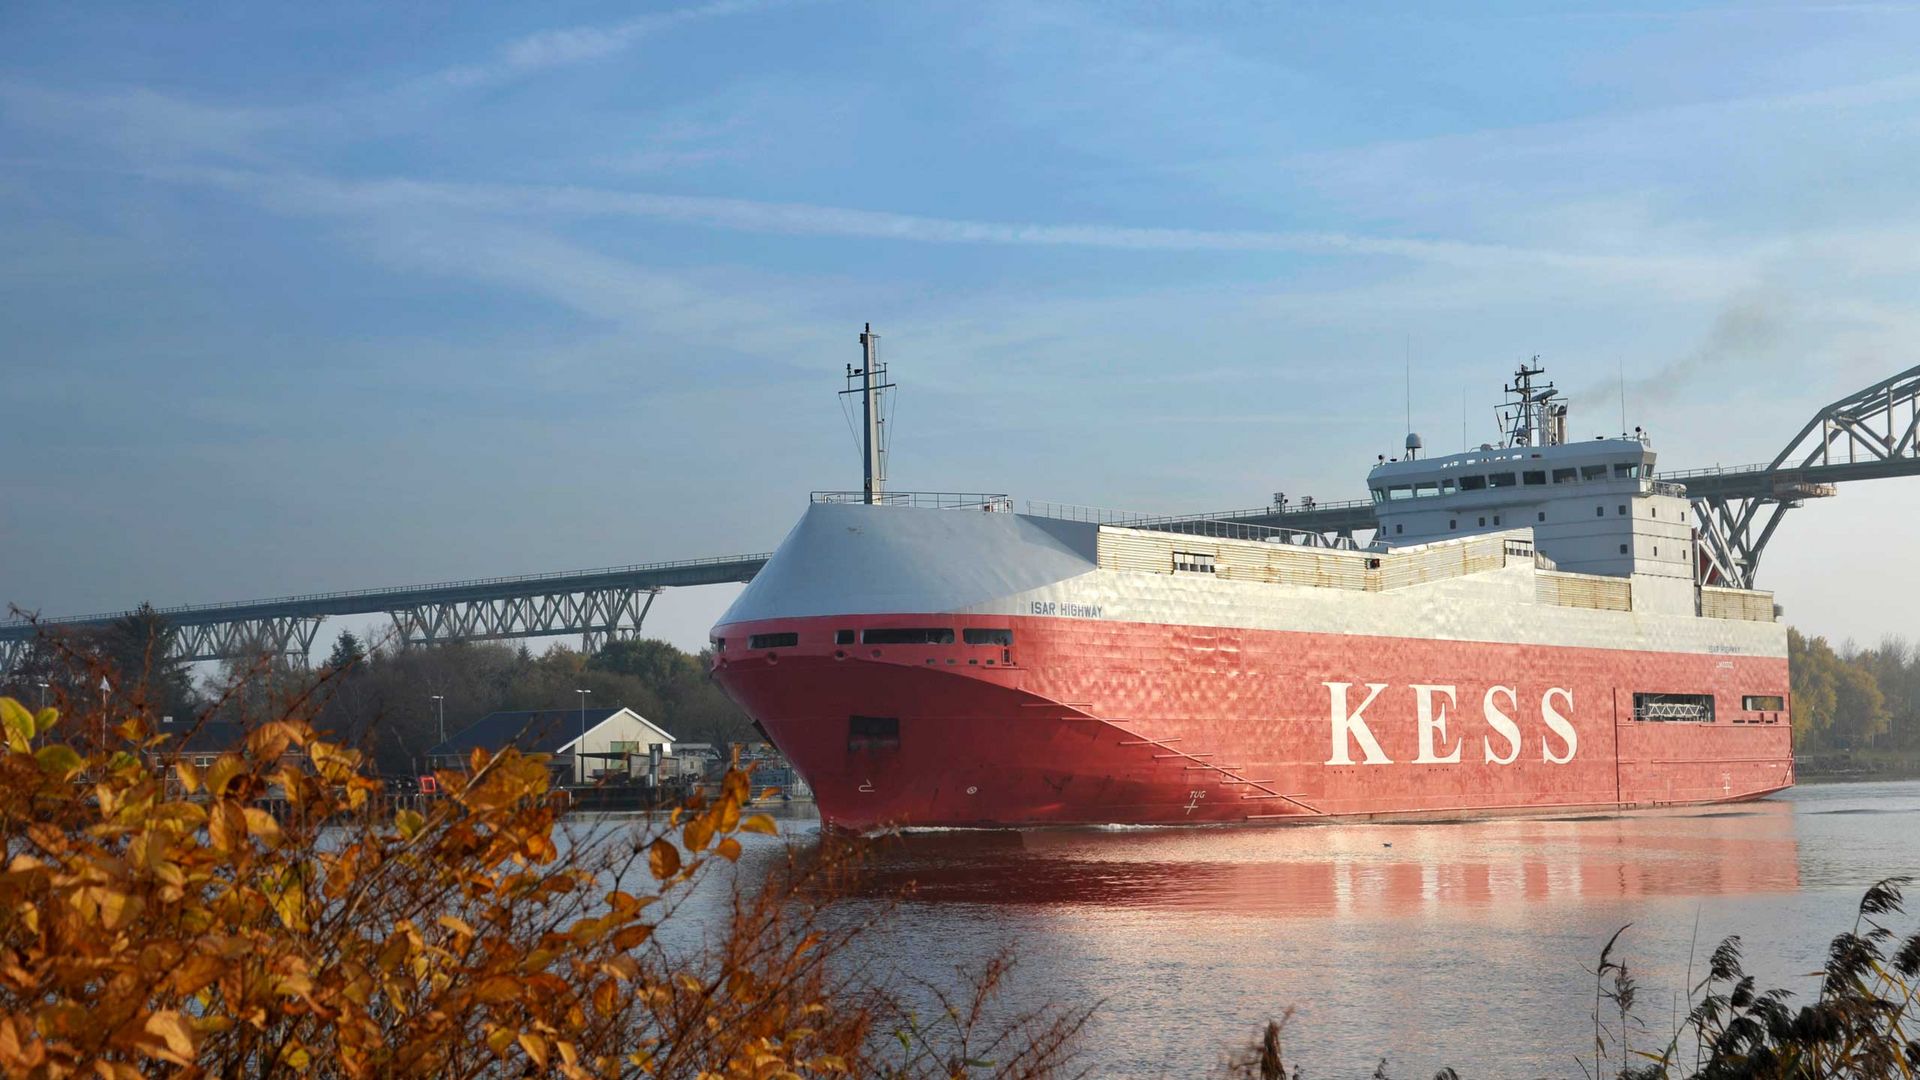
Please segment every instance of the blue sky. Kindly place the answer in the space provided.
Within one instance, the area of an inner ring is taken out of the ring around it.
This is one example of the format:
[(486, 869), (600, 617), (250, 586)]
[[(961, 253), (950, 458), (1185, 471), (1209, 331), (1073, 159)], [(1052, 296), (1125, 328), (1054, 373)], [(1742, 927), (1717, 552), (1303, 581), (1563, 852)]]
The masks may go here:
[[(1435, 451), (1459, 446), (1464, 397), (1472, 442), (1492, 437), (1491, 407), (1514, 360), (1538, 352), (1574, 399), (1577, 434), (1617, 429), (1620, 386), (1670, 468), (1766, 460), (1819, 404), (1915, 362), (1920, 274), (1920, 12), (1905, 4), (1397, 7), (1252, 3), (880, 3), (729, 0), (683, 5), (7, 5), (0, 9), (0, 447), (0, 599), (56, 614), (768, 550), (818, 487), (857, 487), (857, 456), (833, 394), (862, 322), (875, 323), (898, 382), (894, 484), (1159, 511), (1257, 506), (1274, 491), (1353, 498), (1374, 455), (1400, 443), (1411, 355), (1414, 421)], [(1796, 624), (1838, 637), (1920, 632), (1888, 590), (1920, 593), (1910, 554), (1920, 481), (1861, 486), (1789, 517), (1762, 570)], [(651, 625), (695, 645), (729, 590), (670, 593)]]

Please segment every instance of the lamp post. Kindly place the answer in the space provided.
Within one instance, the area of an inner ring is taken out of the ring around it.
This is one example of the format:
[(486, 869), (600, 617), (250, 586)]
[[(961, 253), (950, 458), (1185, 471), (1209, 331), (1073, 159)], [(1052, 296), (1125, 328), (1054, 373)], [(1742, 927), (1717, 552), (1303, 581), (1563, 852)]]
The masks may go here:
[(47, 692), (49, 687), (49, 682), (43, 679), (36, 681), (40, 691), (40, 709), (43, 711), (46, 707)]
[(444, 694), (430, 695), (430, 699), (436, 703), (438, 714), (437, 730), (439, 743), (445, 743), (446, 737), (444, 718)]
[(593, 692), (589, 689), (576, 689), (580, 704), (580, 726), (579, 739), (576, 744), (574, 756), (576, 761), (577, 784), (584, 786), (586, 777), (585, 766), (585, 740), (587, 731), (586, 720), (586, 699)]

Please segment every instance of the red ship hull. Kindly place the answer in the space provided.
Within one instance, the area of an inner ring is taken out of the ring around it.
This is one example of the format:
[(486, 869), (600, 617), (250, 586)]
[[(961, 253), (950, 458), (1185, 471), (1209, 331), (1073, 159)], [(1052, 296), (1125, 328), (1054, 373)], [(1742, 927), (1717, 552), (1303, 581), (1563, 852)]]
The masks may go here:
[[(1125, 823), (1305, 822), (1345, 818), (1441, 818), (1727, 802), (1755, 798), (1792, 784), (1791, 728), (1778, 702), (1765, 713), (1744, 706), (1788, 693), (1784, 657), (1463, 641), (1036, 617), (889, 614), (736, 623), (715, 630), (736, 643), (772, 629), (795, 633), (795, 645), (767, 650), (724, 649), (716, 658), (714, 676), (758, 721), (813, 788), (825, 823), (858, 832), (891, 826), (1014, 826)], [(1010, 627), (1015, 645), (853, 645), (870, 626)], [(1714, 723), (1650, 723), (1633, 716), (1633, 694), (1647, 691), (1711, 694)]]

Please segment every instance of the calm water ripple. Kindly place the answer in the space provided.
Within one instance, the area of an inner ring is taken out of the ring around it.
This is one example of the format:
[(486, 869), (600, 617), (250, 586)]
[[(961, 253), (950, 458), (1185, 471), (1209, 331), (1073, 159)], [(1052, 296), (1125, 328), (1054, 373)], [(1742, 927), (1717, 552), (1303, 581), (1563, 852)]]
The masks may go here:
[[(1383, 1055), (1396, 1076), (1427, 1076), (1447, 1064), (1469, 1077), (1580, 1076), (1574, 1057), (1590, 1045), (1591, 967), (1609, 934), (1631, 922), (1621, 944), (1642, 990), (1642, 1046), (1664, 1042), (1693, 951), (1696, 977), (1706, 954), (1724, 935), (1739, 934), (1761, 983), (1809, 991), (1829, 937), (1850, 925), (1860, 892), (1879, 877), (1920, 872), (1920, 782), (1809, 786), (1738, 808), (1463, 823), (1254, 828), (1103, 829), (915, 834), (887, 842), (850, 914), (864, 918), (894, 895), (907, 894), (889, 923), (864, 944), (913, 975), (945, 982), (1009, 945), (1021, 959), (1010, 992), (1016, 1004), (1102, 1001), (1087, 1042), (1099, 1076), (1142, 1077), (1206, 1075), (1271, 1017), (1293, 1007), (1287, 1050), (1315, 1076), (1366, 1076)], [(782, 826), (802, 843), (818, 825), (797, 818)]]

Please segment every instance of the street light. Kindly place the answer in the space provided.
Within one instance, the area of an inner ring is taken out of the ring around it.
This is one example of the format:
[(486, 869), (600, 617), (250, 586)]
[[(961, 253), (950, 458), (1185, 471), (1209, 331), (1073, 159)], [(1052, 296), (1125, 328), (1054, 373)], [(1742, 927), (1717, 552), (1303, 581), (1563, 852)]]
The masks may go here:
[(444, 695), (434, 694), (429, 698), (436, 703), (438, 710), (438, 740), (441, 744), (446, 742), (446, 735), (444, 719)]
[(586, 720), (586, 697), (593, 692), (589, 689), (576, 689), (576, 694), (580, 695), (580, 727), (579, 740), (576, 744), (575, 754), (577, 778), (576, 783), (583, 786), (586, 778), (585, 767), (585, 740), (587, 731)]
[(47, 707), (46, 700), (49, 683), (46, 679), (36, 681), (40, 691), (40, 707), (42, 711)]

